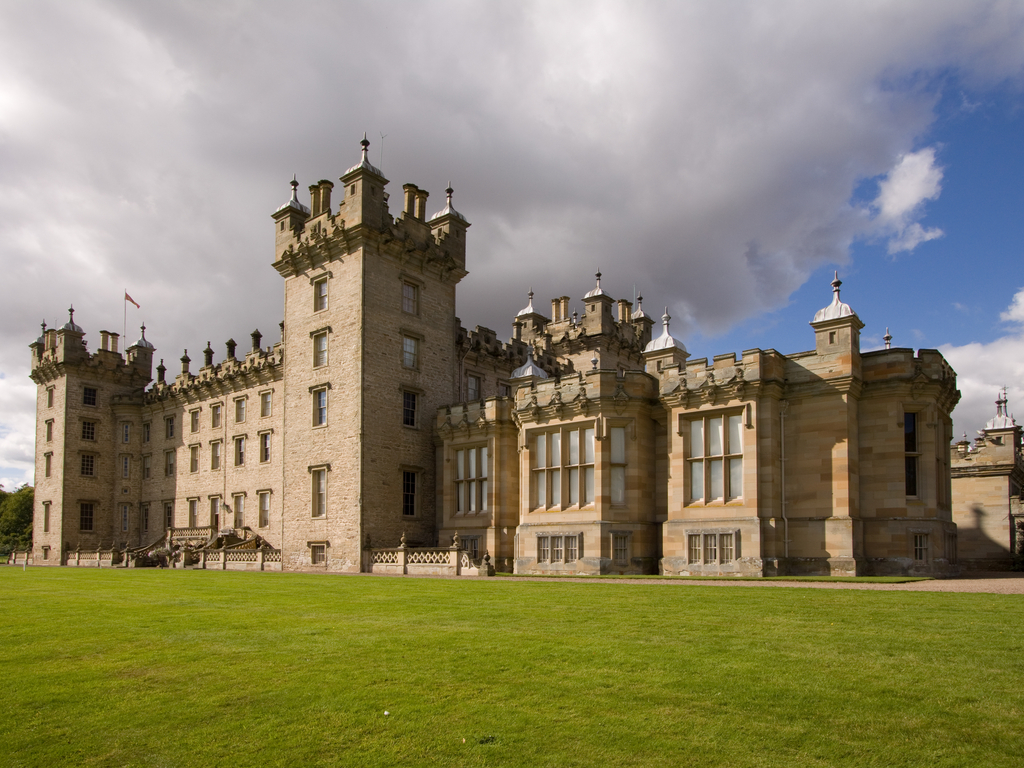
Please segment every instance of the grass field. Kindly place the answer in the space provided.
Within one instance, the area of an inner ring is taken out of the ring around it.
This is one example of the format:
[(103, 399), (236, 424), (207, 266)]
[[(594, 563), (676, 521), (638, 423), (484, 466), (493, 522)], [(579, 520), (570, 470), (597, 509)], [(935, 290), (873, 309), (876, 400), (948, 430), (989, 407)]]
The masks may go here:
[(724, 587), (633, 582), (556, 583), (497, 579), (472, 581), (160, 570), (3, 569), (0, 575), (0, 764), (4, 766), (515, 766), (1020, 766), (1024, 760), (1024, 596)]

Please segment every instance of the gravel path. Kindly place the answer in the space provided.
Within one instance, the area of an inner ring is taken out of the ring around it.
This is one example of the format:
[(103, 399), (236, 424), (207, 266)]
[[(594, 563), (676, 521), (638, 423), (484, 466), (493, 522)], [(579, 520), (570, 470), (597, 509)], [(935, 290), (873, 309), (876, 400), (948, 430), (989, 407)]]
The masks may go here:
[(542, 578), (516, 577), (506, 581), (515, 582), (524, 580), (553, 582), (557, 581), (594, 582), (636, 585), (653, 584), (669, 584), (688, 587), (719, 586), (769, 588), (855, 589), (864, 590), (991, 593), (996, 594), (1024, 594), (1024, 573), (1017, 572), (969, 574), (960, 578), (899, 583), (814, 582), (763, 580), (722, 580), (622, 579)]

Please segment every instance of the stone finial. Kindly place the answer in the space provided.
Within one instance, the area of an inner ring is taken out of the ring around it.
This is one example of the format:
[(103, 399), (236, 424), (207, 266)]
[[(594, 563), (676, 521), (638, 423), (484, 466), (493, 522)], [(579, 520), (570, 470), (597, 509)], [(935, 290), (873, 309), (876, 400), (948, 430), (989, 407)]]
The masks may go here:
[(257, 352), (261, 350), (261, 345), (262, 335), (258, 329), (256, 329), (251, 333), (252, 345), (252, 351)]
[(892, 335), (890, 334), (889, 327), (886, 327), (886, 330), (883, 339), (885, 345), (885, 349), (890, 349), (891, 347)]
[(211, 367), (213, 363), (213, 356), (214, 352), (212, 349), (211, 343), (208, 339), (207, 347), (204, 351), (204, 367)]
[(593, 370), (597, 370), (598, 365), (600, 361), (597, 353), (595, 349), (594, 355), (591, 360)]
[(403, 530), (400, 540), (399, 548), (403, 549), (407, 547), (406, 535), (404, 531)]
[(235, 351), (237, 345), (233, 338), (231, 338), (226, 342), (227, 358), (232, 360), (235, 359)]
[(360, 143), (362, 150), (362, 162), (368, 163), (368, 149), (370, 145), (366, 132), (364, 132), (364, 136)]
[(182, 367), (182, 375), (189, 375), (189, 369), (190, 359), (187, 353), (187, 349), (185, 349), (183, 355), (180, 359)]
[(165, 379), (166, 369), (162, 358), (157, 368), (158, 383), (165, 383)]
[(461, 549), (461, 541), (457, 531), (453, 534), (452, 543), (452, 547), (456, 549)]

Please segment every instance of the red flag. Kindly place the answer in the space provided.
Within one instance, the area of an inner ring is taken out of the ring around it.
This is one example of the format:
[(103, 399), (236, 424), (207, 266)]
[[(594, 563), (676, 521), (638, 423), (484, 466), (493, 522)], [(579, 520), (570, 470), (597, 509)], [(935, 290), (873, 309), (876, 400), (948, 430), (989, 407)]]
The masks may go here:
[(141, 308), (139, 304), (138, 304), (126, 291), (124, 295), (125, 301), (126, 301), (131, 303), (137, 307), (135, 308)]

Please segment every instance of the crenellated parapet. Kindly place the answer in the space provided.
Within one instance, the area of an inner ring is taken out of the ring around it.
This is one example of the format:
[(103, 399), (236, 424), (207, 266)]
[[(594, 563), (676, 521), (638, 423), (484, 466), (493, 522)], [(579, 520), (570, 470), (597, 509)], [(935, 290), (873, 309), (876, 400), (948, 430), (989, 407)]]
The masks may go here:
[(72, 368), (86, 374), (94, 379), (106, 381), (121, 387), (144, 387), (151, 379), (151, 370), (153, 347), (145, 338), (145, 327), (143, 326), (141, 339), (129, 348), (124, 356), (118, 349), (119, 334), (104, 330), (100, 332), (100, 348), (90, 354), (85, 339), (85, 331), (73, 321), (74, 310), (70, 309), (70, 320), (60, 329), (46, 329), (44, 323), (43, 334), (29, 346), (32, 351), (32, 364), (30, 376), (35, 383), (42, 385), (64, 377)]
[(279, 380), (283, 377), (284, 344), (280, 342), (266, 349), (254, 349), (241, 360), (230, 357), (218, 364), (204, 365), (196, 374), (184, 369), (171, 383), (159, 381), (145, 393), (146, 404), (156, 403), (173, 399), (186, 403), (198, 402), (206, 399), (245, 390)]
[(946, 413), (951, 412), (960, 399), (960, 393), (956, 385), (956, 373), (938, 350), (930, 349), (919, 349), (915, 355), (913, 348), (890, 348), (871, 352), (862, 353), (862, 366), (865, 391), (877, 396), (893, 390), (904, 390), (913, 398), (927, 396), (934, 399), (937, 406)]
[(488, 398), (488, 399), (457, 405), (446, 406), (438, 411), (436, 423), (436, 434), (442, 441), (460, 438), (481, 437), (488, 436), (501, 427), (510, 427), (512, 423), (512, 402), (507, 398)]
[(650, 404), (657, 395), (655, 379), (640, 371), (591, 370), (586, 372), (580, 372), (559, 378), (535, 382), (530, 386), (521, 386), (516, 393), (514, 414), (519, 422), (531, 422), (555, 420), (560, 421), (612, 413), (622, 414), (628, 409)]

